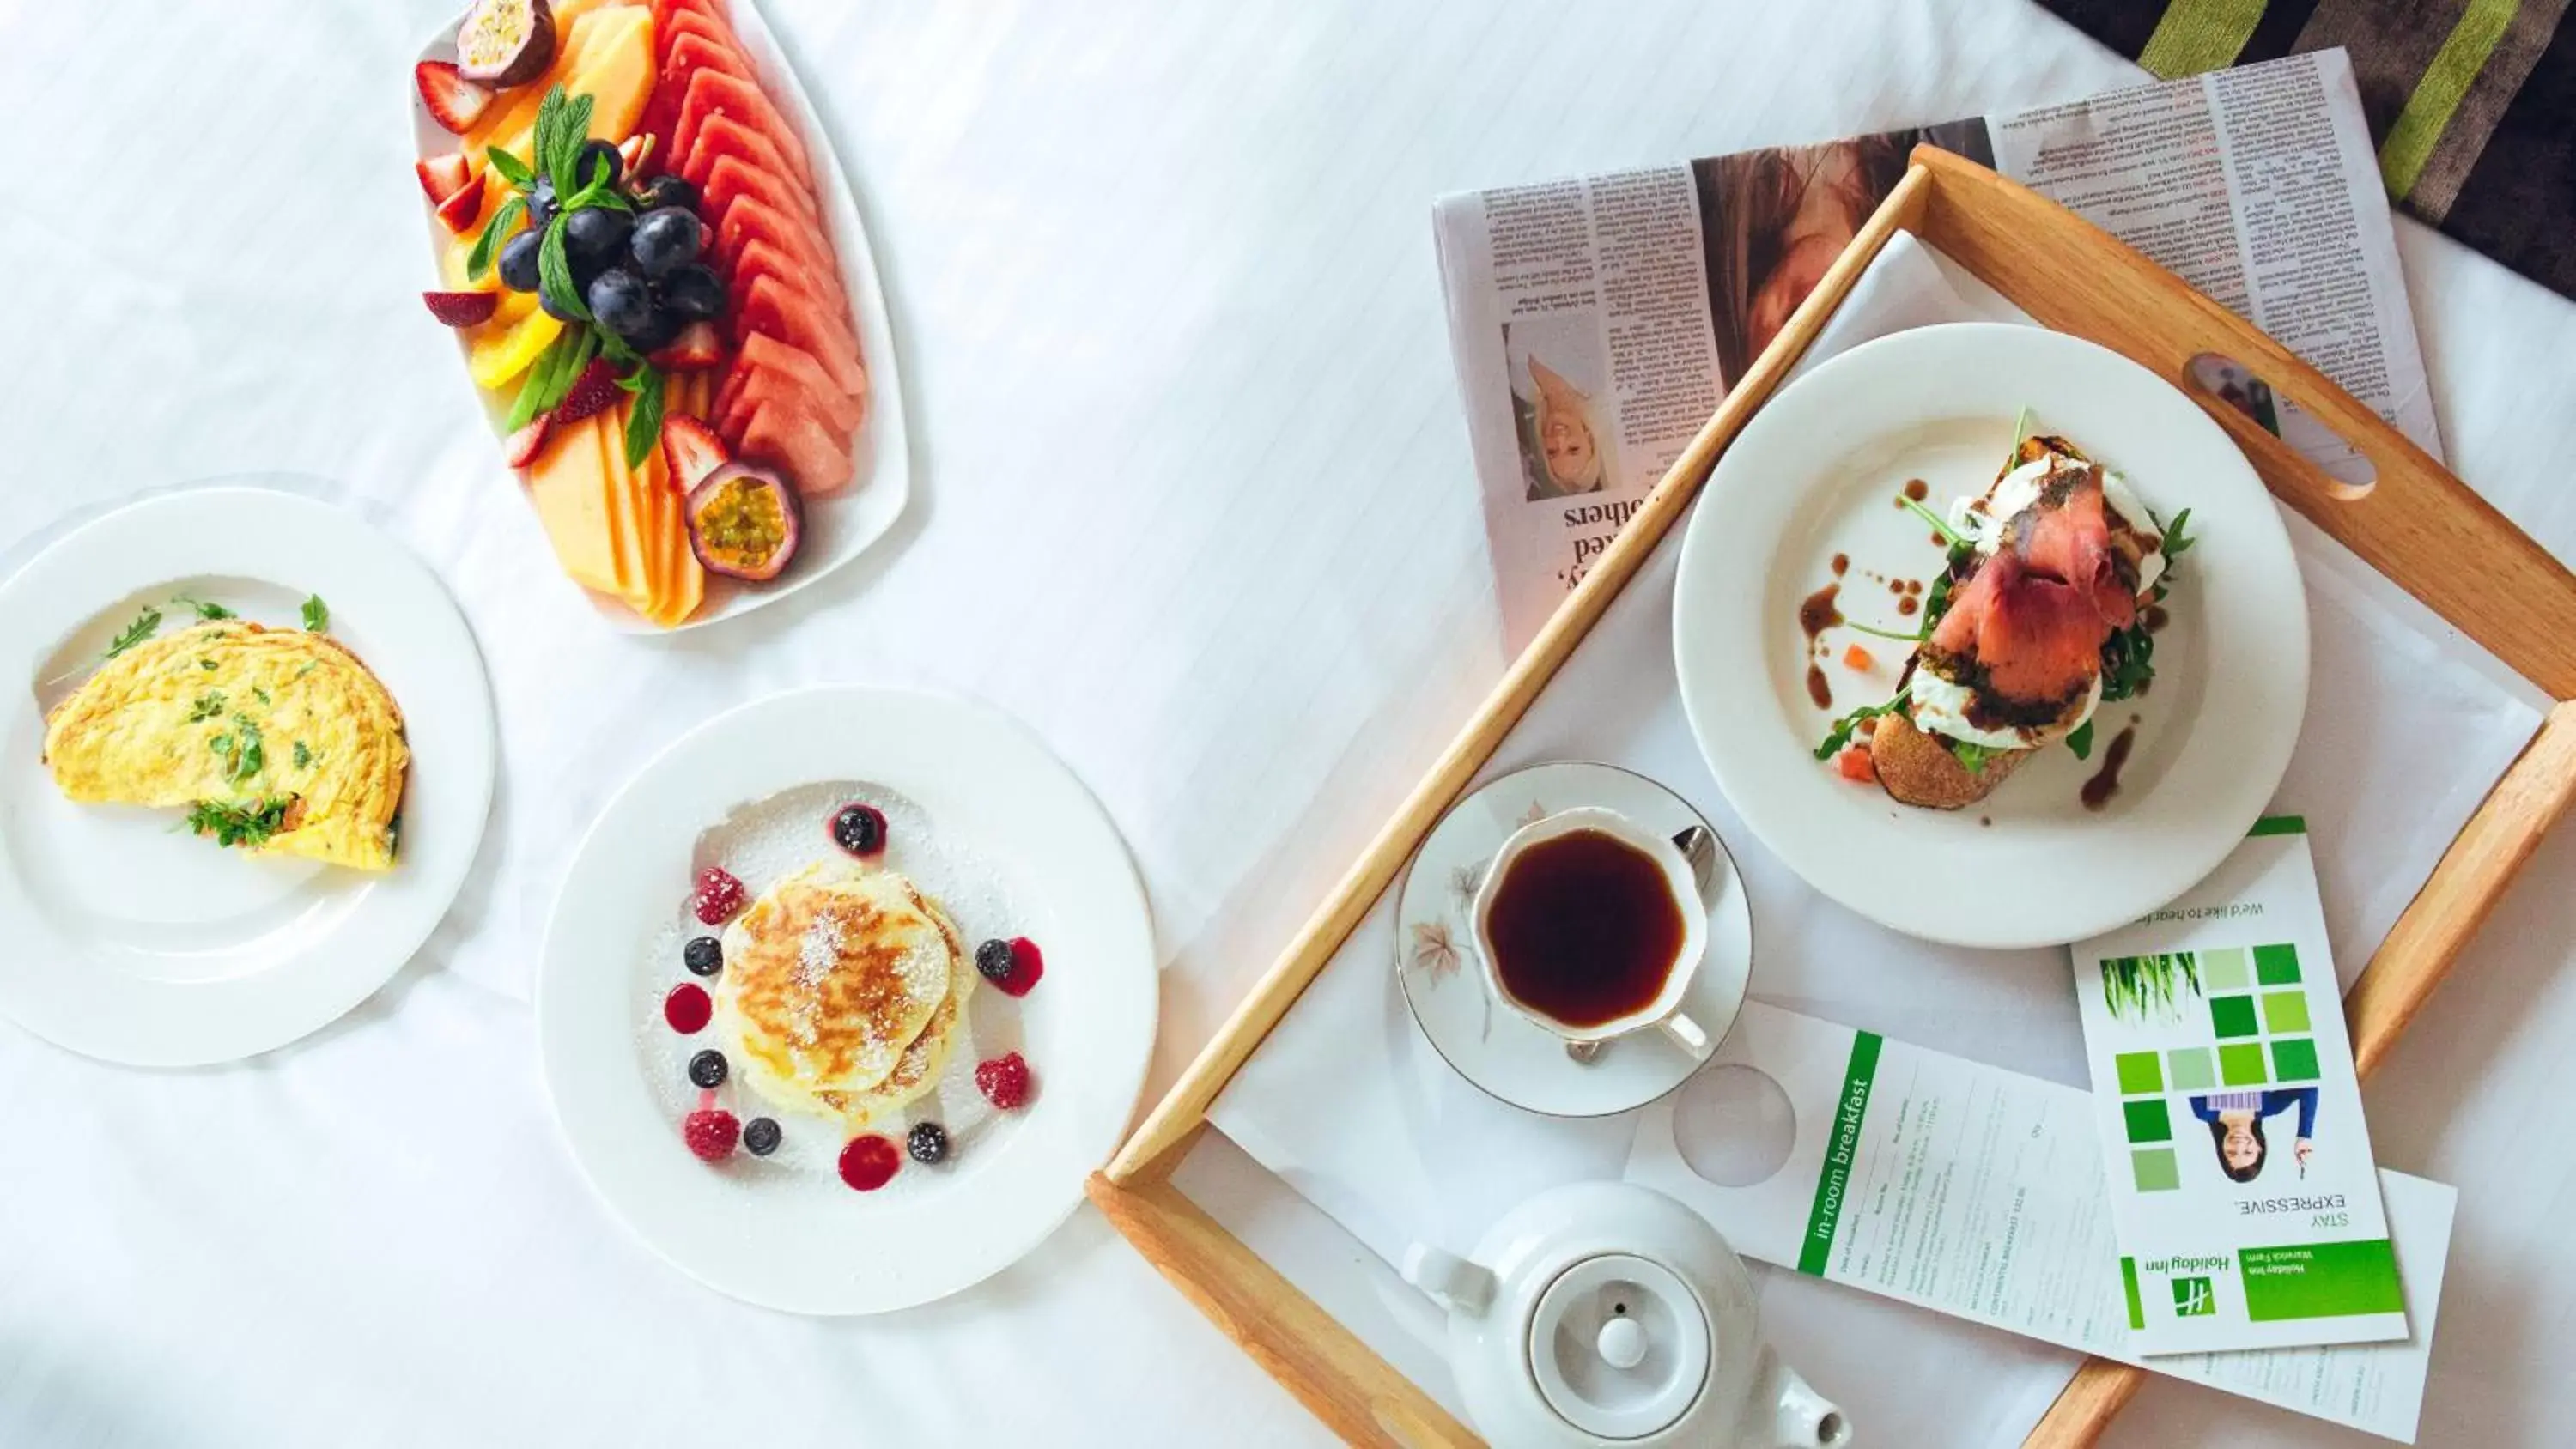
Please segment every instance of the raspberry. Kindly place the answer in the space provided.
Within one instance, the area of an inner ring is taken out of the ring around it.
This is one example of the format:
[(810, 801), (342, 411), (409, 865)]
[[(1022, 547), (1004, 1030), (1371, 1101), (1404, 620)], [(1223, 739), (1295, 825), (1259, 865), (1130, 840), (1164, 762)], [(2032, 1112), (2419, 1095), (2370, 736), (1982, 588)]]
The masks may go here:
[(974, 1079), (979, 1090), (996, 1108), (1013, 1111), (1025, 1104), (1031, 1095), (1033, 1084), (1028, 1067), (1021, 1055), (1014, 1052), (1001, 1057), (983, 1062), (975, 1068)]
[(720, 867), (710, 866), (699, 877), (691, 899), (691, 907), (697, 919), (710, 926), (723, 924), (743, 909), (747, 899), (745, 888), (739, 880)]
[(866, 1135), (852, 1139), (844, 1148), (838, 1160), (839, 1175), (846, 1184), (857, 1191), (868, 1192), (882, 1187), (894, 1177), (900, 1166), (901, 1154), (891, 1141), (881, 1136)]
[(693, 1034), (707, 1027), (712, 1015), (712, 1002), (704, 989), (692, 983), (685, 982), (676, 986), (665, 996), (664, 1009), (667, 1025), (681, 1034)]
[(722, 1110), (702, 1110), (690, 1113), (684, 1120), (684, 1141), (694, 1155), (707, 1162), (721, 1162), (732, 1154), (740, 1137), (740, 1125), (732, 1113)]

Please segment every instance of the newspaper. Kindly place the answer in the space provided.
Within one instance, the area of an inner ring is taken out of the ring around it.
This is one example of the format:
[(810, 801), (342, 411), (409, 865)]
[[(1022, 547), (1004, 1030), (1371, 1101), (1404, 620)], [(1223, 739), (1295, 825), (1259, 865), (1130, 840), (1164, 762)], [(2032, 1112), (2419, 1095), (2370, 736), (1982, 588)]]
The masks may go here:
[[(1454, 357), (1466, 409), (1509, 650), (1521, 648), (1575, 584), (1904, 173), (1911, 147), (1925, 141), (1980, 161), (2067, 206), (2262, 328), (2434, 455), (2441, 453), (2382, 182), (2347, 53), (2329, 49), (2066, 104), (1832, 142), (1443, 197), (1433, 209)], [(2203, 359), (2201, 380), (2341, 478), (2367, 483), (2370, 466), (2327, 428), (2273, 398), (2262, 380), (2222, 359)]]

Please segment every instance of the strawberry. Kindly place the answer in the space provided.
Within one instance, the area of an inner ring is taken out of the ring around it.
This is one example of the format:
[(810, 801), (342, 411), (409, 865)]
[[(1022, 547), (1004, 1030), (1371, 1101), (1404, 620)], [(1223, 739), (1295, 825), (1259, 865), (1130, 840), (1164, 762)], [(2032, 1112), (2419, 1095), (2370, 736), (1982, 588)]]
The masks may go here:
[(654, 150), (654, 137), (648, 133), (640, 132), (618, 145), (622, 176), (629, 179), (630, 184), (639, 184), (643, 174), (642, 167)]
[(554, 425), (553, 413), (539, 413), (532, 421), (509, 436), (504, 443), (505, 462), (513, 469), (530, 467), (548, 440)]
[(687, 494), (716, 469), (731, 461), (731, 454), (721, 438), (699, 418), (685, 414), (674, 414), (665, 419), (661, 437), (673, 489)]
[(463, 235), (473, 230), (480, 215), (485, 188), (485, 176), (478, 172), (460, 189), (437, 206), (437, 217), (452, 233)]
[(428, 199), (434, 206), (442, 204), (464, 187), (477, 174), (465, 152), (457, 151), (420, 159), (415, 163), (416, 174)]
[(667, 371), (688, 371), (712, 368), (724, 361), (724, 352), (719, 333), (712, 322), (701, 320), (689, 323), (672, 343), (650, 355), (649, 359), (654, 365)]
[(453, 328), (474, 326), (489, 320), (496, 313), (498, 293), (490, 291), (431, 291), (422, 293), (427, 309), (442, 323)]
[(604, 358), (593, 357), (576, 379), (556, 409), (558, 423), (565, 424), (580, 422), (606, 409), (617, 401), (621, 392), (615, 370)]
[(424, 61), (415, 67), (416, 84), (423, 102), (437, 124), (452, 133), (462, 134), (476, 122), (488, 107), (495, 94), (491, 89), (462, 77), (454, 62)]

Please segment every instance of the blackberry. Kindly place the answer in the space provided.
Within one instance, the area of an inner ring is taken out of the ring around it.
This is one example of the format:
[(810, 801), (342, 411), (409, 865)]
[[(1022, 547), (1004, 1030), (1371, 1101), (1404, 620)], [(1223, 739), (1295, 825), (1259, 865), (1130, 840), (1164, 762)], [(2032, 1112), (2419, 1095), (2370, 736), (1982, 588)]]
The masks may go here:
[(980, 975), (998, 984), (1010, 979), (1016, 969), (1016, 956), (1010, 941), (998, 938), (986, 940), (976, 948), (975, 963)]
[(944, 1160), (949, 1150), (949, 1139), (942, 1126), (935, 1122), (926, 1121), (913, 1126), (907, 1136), (907, 1150), (912, 1159), (924, 1165), (936, 1165)]

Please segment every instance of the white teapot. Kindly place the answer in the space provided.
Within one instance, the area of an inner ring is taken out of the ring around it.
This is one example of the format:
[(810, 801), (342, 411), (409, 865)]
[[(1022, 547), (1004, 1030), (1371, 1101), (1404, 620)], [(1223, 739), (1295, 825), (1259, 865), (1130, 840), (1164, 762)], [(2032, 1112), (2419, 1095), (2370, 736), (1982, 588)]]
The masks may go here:
[(1522, 1203), (1493, 1227), (1468, 1261), (1429, 1245), (1415, 1243), (1404, 1256), (1403, 1277), (1448, 1310), (1448, 1355), (1475, 1426), (1500, 1449), (1555, 1449), (1559, 1446), (1633, 1446), (1637, 1449), (1828, 1449), (1851, 1442), (1850, 1420), (1780, 1362), (1761, 1335), (1751, 1279), (1723, 1237), (1698, 1214), (1662, 1193), (1632, 1184), (1600, 1182), (1557, 1188)]

